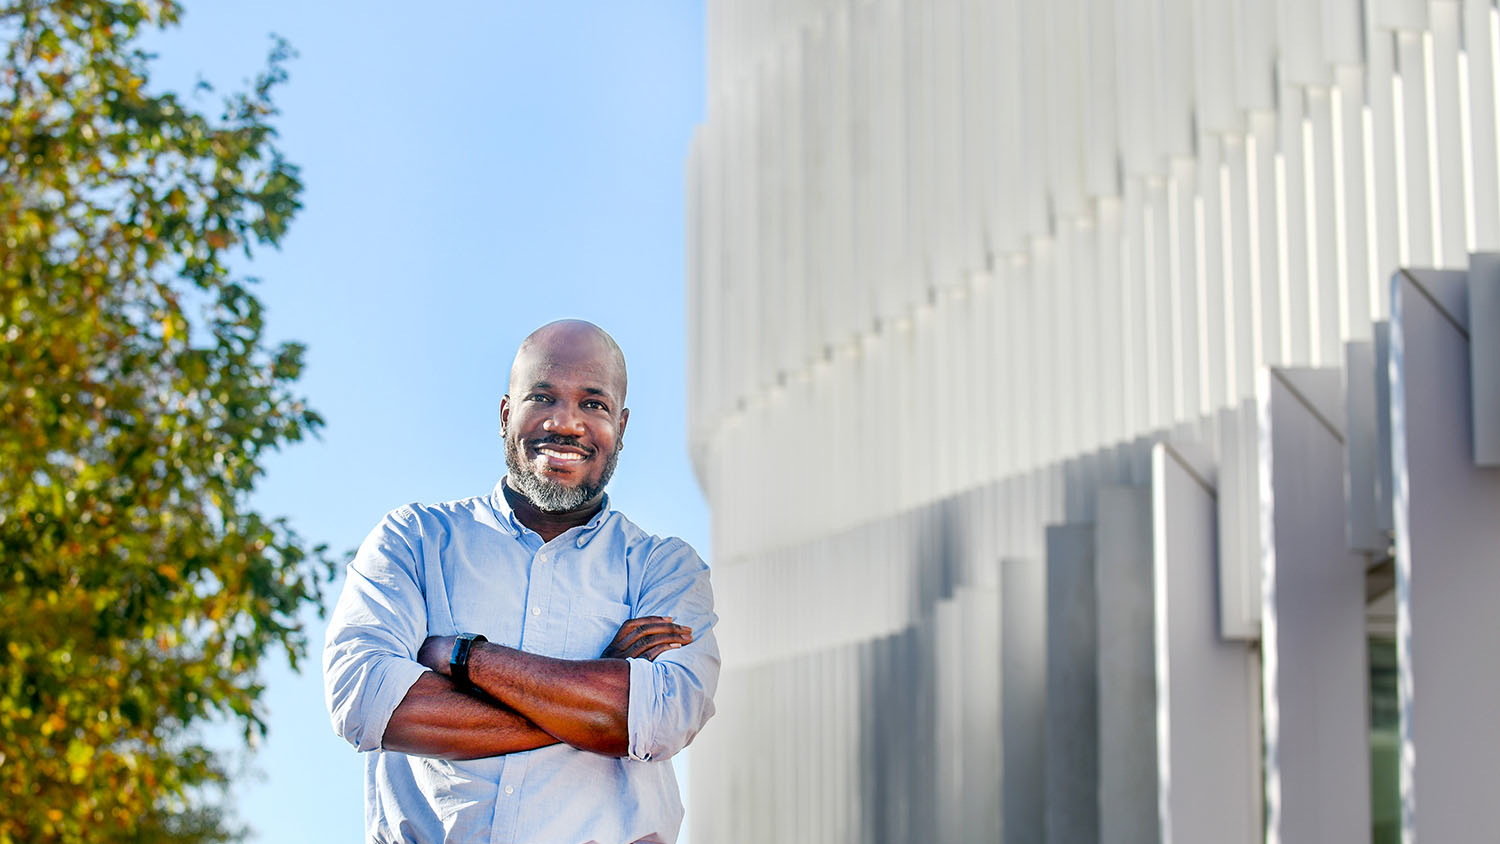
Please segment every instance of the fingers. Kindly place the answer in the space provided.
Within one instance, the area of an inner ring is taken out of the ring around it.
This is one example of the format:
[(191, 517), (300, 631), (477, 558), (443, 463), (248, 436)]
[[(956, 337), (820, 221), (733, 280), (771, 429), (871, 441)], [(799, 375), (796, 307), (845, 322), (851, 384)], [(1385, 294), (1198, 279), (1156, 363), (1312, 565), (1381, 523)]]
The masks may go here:
[(639, 635), (632, 637), (629, 641), (621, 643), (613, 648), (627, 658), (641, 655), (645, 651), (656, 646), (666, 644), (684, 645), (692, 642), (691, 630), (671, 624), (671, 626), (663, 628), (648, 628)]
[(642, 637), (634, 642), (629, 648), (624, 649), (627, 657), (643, 657), (653, 651), (658, 651), (664, 648), (675, 648), (691, 643), (691, 635), (678, 630), (672, 630)]
[(673, 623), (675, 619), (669, 616), (643, 616), (629, 619), (622, 623), (619, 629), (619, 633), (633, 632), (643, 627), (651, 625), (659, 625), (663, 623)]
[(632, 649), (641, 641), (647, 637), (668, 634), (674, 634), (687, 637), (684, 643), (691, 641), (691, 628), (676, 624), (669, 617), (648, 617), (640, 619), (631, 619), (622, 625), (612, 644), (616, 649)]
[(603, 656), (617, 658), (633, 658), (644, 657), (649, 651), (658, 651), (666, 647), (679, 647), (692, 642), (692, 631), (690, 627), (674, 623), (670, 617), (650, 616), (625, 621)]
[(657, 646), (639, 655), (650, 661), (654, 661), (659, 655), (668, 651), (680, 648), (681, 645), (674, 643), (670, 643)]

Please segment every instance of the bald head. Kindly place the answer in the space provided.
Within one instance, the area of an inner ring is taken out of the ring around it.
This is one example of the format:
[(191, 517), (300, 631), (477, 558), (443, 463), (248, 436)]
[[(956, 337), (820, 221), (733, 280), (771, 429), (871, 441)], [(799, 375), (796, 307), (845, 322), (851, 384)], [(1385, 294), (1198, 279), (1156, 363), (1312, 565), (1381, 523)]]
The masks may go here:
[(509, 392), (514, 395), (537, 377), (557, 367), (566, 367), (579, 369), (615, 390), (618, 403), (623, 407), (627, 388), (627, 371), (623, 353), (611, 336), (600, 327), (584, 320), (564, 319), (546, 324), (532, 332), (519, 346), (510, 372)]
[(530, 501), (537, 510), (547, 513), (584, 513), (598, 506), (621, 447), (630, 412), (624, 406), (627, 381), (624, 357), (615, 341), (599, 327), (580, 320), (564, 320), (546, 324), (526, 338), (518, 350), (511, 370), (507, 395), (501, 401), (501, 423), (506, 447), (507, 485)]

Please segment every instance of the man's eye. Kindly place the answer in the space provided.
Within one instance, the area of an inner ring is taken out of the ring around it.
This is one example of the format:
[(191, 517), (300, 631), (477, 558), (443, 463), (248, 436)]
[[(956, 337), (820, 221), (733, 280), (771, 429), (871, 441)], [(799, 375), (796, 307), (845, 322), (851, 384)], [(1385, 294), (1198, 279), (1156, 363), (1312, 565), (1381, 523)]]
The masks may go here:
[(538, 394), (533, 394), (527, 398), (529, 399), (527, 400), (541, 402), (550, 401), (550, 397), (544, 395)]
[(585, 407), (594, 409), (607, 410), (607, 407), (603, 403), (596, 401), (590, 401), (585, 403)]

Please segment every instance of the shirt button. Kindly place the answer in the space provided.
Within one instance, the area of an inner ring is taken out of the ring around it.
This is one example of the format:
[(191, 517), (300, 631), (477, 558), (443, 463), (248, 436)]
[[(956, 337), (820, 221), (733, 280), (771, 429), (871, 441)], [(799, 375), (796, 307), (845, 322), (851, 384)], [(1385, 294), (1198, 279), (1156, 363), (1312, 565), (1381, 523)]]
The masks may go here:
[(532, 610), (532, 616), (538, 616), (542, 613), (539, 607), (534, 607)]
[(513, 794), (514, 790), (513, 786), (507, 785), (504, 790), (507, 795)]

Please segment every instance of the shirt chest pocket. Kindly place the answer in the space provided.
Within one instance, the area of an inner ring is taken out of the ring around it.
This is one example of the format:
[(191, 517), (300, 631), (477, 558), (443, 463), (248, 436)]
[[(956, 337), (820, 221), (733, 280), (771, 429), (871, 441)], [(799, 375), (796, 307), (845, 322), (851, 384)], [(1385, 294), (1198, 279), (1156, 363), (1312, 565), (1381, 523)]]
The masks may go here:
[(630, 617), (630, 609), (627, 605), (603, 599), (575, 597), (570, 604), (564, 650), (564, 659), (592, 659), (599, 658), (607, 645), (613, 640), (621, 624)]

